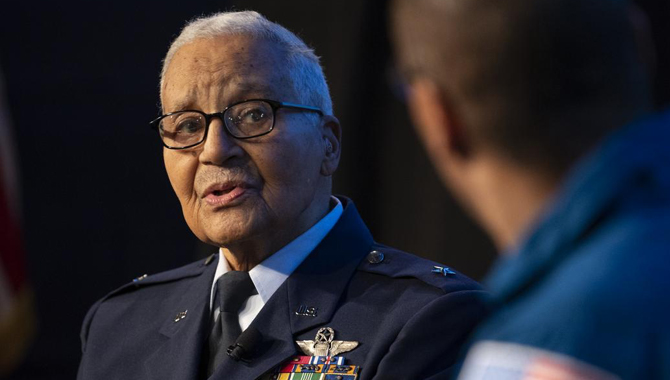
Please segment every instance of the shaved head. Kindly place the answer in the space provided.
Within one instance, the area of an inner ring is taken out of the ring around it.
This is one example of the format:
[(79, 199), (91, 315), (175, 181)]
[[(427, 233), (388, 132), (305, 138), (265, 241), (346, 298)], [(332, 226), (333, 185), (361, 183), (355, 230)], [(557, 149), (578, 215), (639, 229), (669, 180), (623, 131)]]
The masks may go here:
[(634, 31), (629, 16), (629, 3), (623, 0), (397, 0), (393, 2), (392, 23), (400, 67), (409, 82), (418, 77), (427, 78), (437, 84), (454, 117), (462, 124), (470, 139), (479, 146), (494, 149), (521, 164), (557, 172), (563, 171), (608, 132), (646, 111), (650, 104), (647, 74), (638, 54)]

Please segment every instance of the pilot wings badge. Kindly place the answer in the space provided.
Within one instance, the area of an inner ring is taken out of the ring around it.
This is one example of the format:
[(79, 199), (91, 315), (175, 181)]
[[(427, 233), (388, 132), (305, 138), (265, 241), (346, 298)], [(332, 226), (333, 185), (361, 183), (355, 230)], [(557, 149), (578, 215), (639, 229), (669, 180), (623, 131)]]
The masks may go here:
[(337, 356), (338, 354), (350, 351), (354, 349), (358, 346), (359, 342), (355, 341), (342, 341), (334, 340), (335, 333), (333, 329), (329, 327), (318, 329), (315, 340), (310, 340), (296, 341), (296, 343), (305, 354), (311, 356), (321, 356), (330, 357)]

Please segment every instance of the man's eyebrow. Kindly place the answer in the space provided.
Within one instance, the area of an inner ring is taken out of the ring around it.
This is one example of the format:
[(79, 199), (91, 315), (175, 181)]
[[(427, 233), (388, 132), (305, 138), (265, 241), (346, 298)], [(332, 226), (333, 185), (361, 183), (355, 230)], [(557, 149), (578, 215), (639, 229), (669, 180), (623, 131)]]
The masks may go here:
[(168, 112), (175, 112), (193, 108), (191, 107), (192, 102), (188, 100), (182, 99), (173, 103), (173, 109)]
[(175, 100), (173, 100), (169, 109), (167, 108), (162, 108), (162, 113), (166, 114), (186, 110), (194, 110), (194, 103), (192, 97), (185, 97)]
[[(273, 98), (276, 92), (276, 88), (264, 82), (256, 81), (235, 81), (235, 83), (225, 87), (226, 93), (227, 91), (230, 96), (229, 102), (232, 103), (255, 98)], [(172, 102), (172, 108), (163, 110), (164, 114), (190, 109), (194, 109), (194, 102), (192, 96), (186, 96)], [(283, 101), (283, 99), (270, 99), (273, 100)]]
[(196, 90), (192, 88), (187, 88), (185, 92), (178, 94), (177, 99), (172, 100), (172, 106), (168, 109), (163, 110), (165, 114), (189, 109), (193, 109), (196, 98), (197, 100)]

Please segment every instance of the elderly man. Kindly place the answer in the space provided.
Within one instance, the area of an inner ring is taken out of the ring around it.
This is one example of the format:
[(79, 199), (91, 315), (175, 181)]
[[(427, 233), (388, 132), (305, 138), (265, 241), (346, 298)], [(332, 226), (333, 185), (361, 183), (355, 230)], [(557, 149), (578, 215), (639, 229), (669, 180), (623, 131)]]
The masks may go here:
[(662, 379), (670, 379), (670, 259), (670, 114), (651, 115), (649, 69), (653, 56), (644, 16), (625, 0), (396, 0), (392, 11), (398, 56), (409, 83), (409, 104), (416, 126), (440, 174), (459, 199), (475, 215), (505, 253), (487, 281), (495, 296), (493, 313), (477, 331), (461, 372), (464, 379)]
[(482, 291), (475, 282), (442, 266), (374, 242), (350, 199), (331, 197), (331, 182), (340, 158), (341, 125), (334, 116), (326, 82), (316, 56), (296, 35), (252, 12), (218, 14), (189, 23), (168, 50), (161, 79), (162, 116), (152, 122), (162, 141), (167, 172), (190, 229), (203, 241), (221, 248), (218, 254), (176, 270), (139, 278), (104, 297), (89, 311), (82, 329), (83, 355), (78, 379), (238, 379), (273, 378), (416, 379), (437, 375), (449, 367), (471, 328), (483, 315)]

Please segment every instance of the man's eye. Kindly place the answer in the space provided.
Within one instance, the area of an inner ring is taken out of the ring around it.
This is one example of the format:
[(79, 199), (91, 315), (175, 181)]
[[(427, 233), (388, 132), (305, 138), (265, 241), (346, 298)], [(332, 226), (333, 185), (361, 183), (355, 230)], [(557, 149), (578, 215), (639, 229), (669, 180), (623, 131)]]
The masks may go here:
[(243, 111), (235, 117), (235, 122), (243, 124), (252, 124), (261, 122), (266, 119), (267, 116), (263, 109), (257, 108), (251, 108)]
[(199, 132), (202, 128), (202, 124), (199, 119), (191, 118), (193, 119), (188, 119), (180, 121), (177, 125), (175, 132), (180, 133), (195, 133)]

